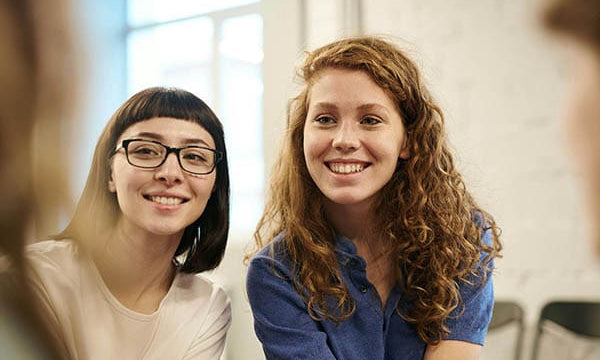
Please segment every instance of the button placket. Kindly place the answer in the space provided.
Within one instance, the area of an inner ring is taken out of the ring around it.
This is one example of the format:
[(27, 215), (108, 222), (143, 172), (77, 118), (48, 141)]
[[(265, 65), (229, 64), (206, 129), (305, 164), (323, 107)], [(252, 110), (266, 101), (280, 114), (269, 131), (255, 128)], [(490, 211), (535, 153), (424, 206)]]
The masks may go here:
[(363, 275), (359, 260), (355, 258), (350, 258), (347, 263), (350, 269), (350, 276), (354, 284), (359, 291), (363, 294), (368, 294), (370, 286), (364, 283), (366, 279)]

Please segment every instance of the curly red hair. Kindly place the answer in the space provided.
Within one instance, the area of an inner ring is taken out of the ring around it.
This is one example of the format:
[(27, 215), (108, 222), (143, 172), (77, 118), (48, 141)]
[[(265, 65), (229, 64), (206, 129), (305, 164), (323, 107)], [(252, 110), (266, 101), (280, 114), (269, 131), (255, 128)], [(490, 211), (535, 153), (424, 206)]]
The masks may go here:
[[(308, 110), (308, 101), (311, 87), (324, 69), (338, 68), (365, 72), (385, 91), (396, 104), (405, 126), (410, 157), (399, 164), (396, 172), (379, 194), (372, 210), (378, 214), (379, 237), (386, 239), (395, 266), (395, 281), (411, 301), (408, 308), (397, 310), (407, 322), (413, 324), (422, 341), (433, 344), (450, 334), (445, 322), (461, 304), (458, 282), (473, 283), (473, 279), (484, 282), (490, 270), (490, 261), (500, 253), (499, 231), (493, 219), (475, 203), (456, 168), (446, 142), (443, 115), (423, 85), (419, 71), (411, 60), (397, 47), (390, 42), (374, 37), (355, 37), (334, 42), (309, 53), (298, 72), (305, 83), (304, 89), (289, 103), (287, 131), (283, 148), (272, 174), (269, 199), (255, 233), (256, 250), (270, 243), (277, 233), (285, 232), (284, 244), (301, 287), (297, 290), (306, 300), (308, 313), (316, 320), (327, 319), (341, 322), (355, 312), (355, 305), (342, 278), (334, 253), (335, 231), (327, 221), (323, 206), (323, 196), (308, 173), (303, 152), (303, 130)], [(482, 242), (483, 226), (492, 233), (492, 246)], [(338, 302), (334, 310), (328, 304), (332, 298)]]

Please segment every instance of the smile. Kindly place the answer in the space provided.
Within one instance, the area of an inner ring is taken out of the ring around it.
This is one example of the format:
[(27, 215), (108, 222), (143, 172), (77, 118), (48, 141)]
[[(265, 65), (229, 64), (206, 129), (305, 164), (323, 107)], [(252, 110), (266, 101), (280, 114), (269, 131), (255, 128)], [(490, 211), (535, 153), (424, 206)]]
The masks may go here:
[(362, 164), (358, 163), (328, 163), (327, 165), (332, 172), (339, 174), (345, 174), (358, 173), (364, 170), (365, 168), (366, 167)]
[(175, 197), (155, 196), (146, 196), (145, 198), (153, 202), (164, 205), (177, 205), (185, 202), (186, 200), (181, 198)]

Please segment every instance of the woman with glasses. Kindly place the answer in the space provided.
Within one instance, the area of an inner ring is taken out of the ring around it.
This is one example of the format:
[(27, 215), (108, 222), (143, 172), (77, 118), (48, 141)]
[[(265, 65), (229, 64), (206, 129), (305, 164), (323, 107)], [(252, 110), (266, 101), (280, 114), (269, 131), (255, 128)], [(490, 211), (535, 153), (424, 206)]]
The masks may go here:
[(151, 88), (133, 95), (113, 115), (98, 141), (88, 179), (72, 220), (63, 232), (46, 241), (30, 246), (27, 253), (33, 264), (32, 281), (49, 314), (49, 320), (66, 355), (73, 359), (218, 359), (223, 351), (226, 332), (230, 323), (230, 303), (223, 290), (198, 274), (215, 268), (221, 261), (226, 245), (229, 223), (229, 182), (226, 151), (222, 126), (217, 117), (204, 102), (189, 92), (171, 88)]

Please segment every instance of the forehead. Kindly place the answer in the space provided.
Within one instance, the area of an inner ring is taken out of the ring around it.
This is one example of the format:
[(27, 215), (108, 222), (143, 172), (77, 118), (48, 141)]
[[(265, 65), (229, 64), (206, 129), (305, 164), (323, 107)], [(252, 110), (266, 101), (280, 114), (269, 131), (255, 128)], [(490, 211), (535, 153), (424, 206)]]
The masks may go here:
[(352, 102), (371, 103), (394, 108), (394, 102), (385, 90), (382, 88), (364, 71), (356, 70), (330, 68), (321, 71), (317, 76), (310, 89), (309, 96), (309, 106), (319, 102), (348, 103)]
[(140, 138), (155, 140), (163, 142), (167, 145), (176, 146), (193, 143), (204, 145), (211, 147), (215, 146), (214, 140), (208, 131), (199, 124), (193, 121), (164, 117), (156, 117), (150, 119), (141, 121), (134, 124), (127, 128), (120, 136), (118, 142), (125, 139)]

